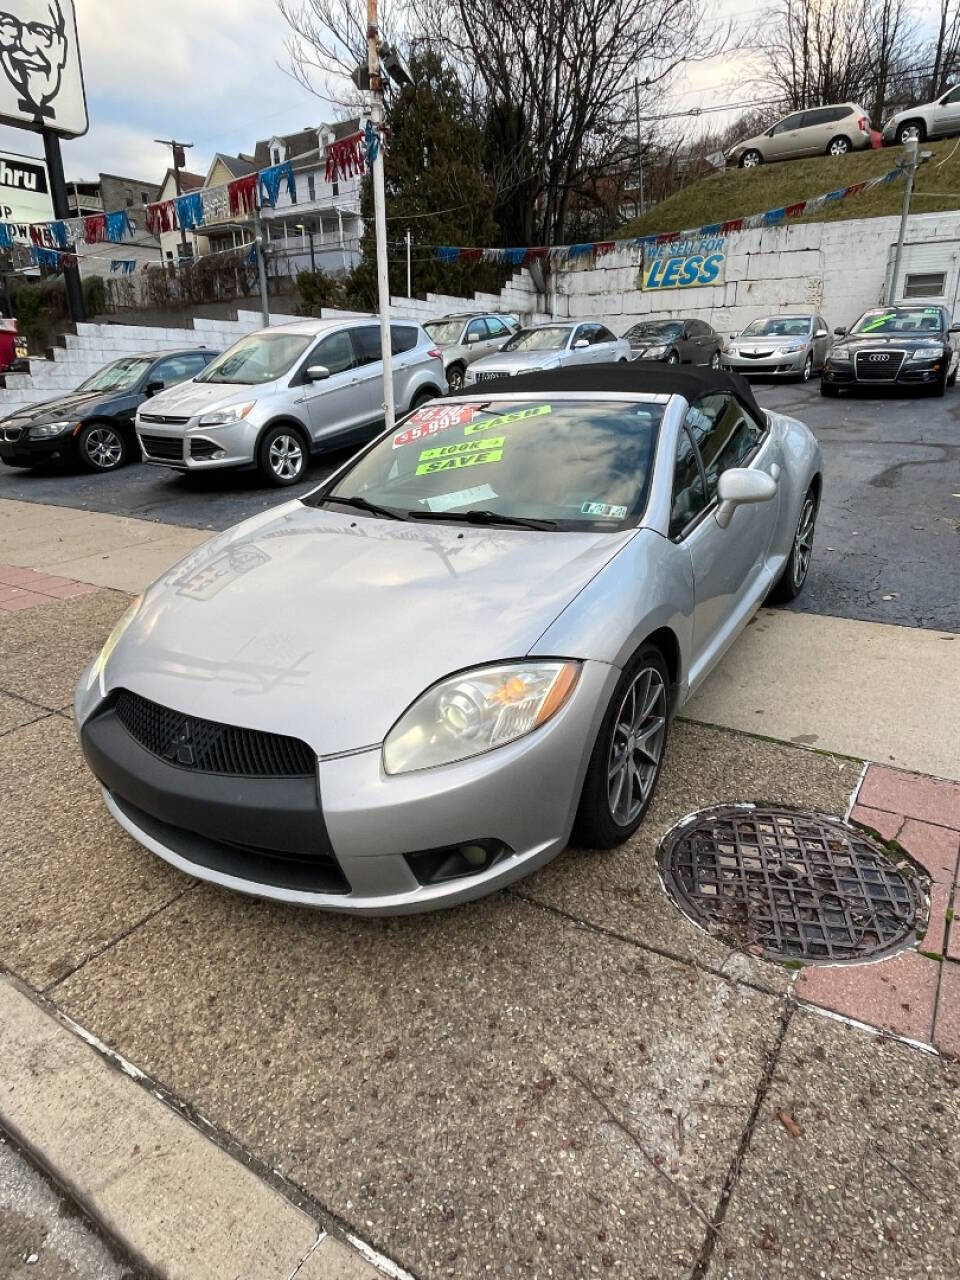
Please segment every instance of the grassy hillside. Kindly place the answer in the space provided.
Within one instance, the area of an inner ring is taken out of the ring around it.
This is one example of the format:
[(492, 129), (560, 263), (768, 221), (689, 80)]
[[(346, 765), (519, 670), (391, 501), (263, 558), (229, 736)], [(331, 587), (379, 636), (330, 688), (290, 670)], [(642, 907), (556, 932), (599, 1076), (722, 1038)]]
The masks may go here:
[[(729, 169), (690, 185), (616, 231), (617, 238), (679, 230), (756, 213), (813, 197), (885, 172), (896, 165), (902, 156), (901, 148), (893, 147), (833, 157), (824, 156), (802, 160), (765, 164), (752, 169)], [(960, 149), (957, 138), (923, 144), (920, 150), (932, 150), (934, 156), (919, 168), (911, 213), (938, 212), (960, 208)], [(860, 196), (830, 204), (816, 214), (795, 221), (819, 221), (866, 218), (900, 213), (904, 183), (897, 181)]]

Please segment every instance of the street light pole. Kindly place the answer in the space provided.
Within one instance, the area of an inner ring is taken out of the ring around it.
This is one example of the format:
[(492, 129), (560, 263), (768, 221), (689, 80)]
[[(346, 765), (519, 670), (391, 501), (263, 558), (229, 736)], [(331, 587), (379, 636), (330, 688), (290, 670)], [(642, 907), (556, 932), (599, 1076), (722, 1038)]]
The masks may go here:
[(412, 282), (411, 259), (411, 231), (407, 227), (406, 234), (406, 254), (407, 276), (407, 297), (412, 298)]
[(262, 324), (264, 328), (270, 327), (270, 319), (268, 289), (264, 253), (263, 230), (259, 196), (259, 191), (254, 206), (255, 255), (257, 263), (261, 305)]
[(392, 350), (390, 324), (390, 296), (386, 236), (382, 92), (379, 64), (378, 31), (378, 0), (367, 0), (368, 27), (367, 32), (368, 67), (370, 79), (370, 118), (379, 140), (376, 157), (372, 167), (378, 288), (383, 372), (383, 399), (386, 429), (391, 430), (395, 423), (394, 390), (392, 372)]
[(896, 297), (896, 291), (916, 171), (918, 163), (918, 152), (919, 144), (915, 138), (904, 142), (904, 148), (906, 153), (905, 168), (906, 179), (897, 244), (886, 305), (894, 305)]

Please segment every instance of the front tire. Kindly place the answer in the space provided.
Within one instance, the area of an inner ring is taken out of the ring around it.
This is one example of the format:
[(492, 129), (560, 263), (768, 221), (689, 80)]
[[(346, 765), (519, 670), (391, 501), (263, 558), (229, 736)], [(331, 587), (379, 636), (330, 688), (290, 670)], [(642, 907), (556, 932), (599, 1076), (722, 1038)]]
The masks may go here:
[(739, 167), (746, 168), (757, 167), (763, 163), (763, 156), (757, 149), (750, 149), (744, 153), (739, 162)]
[(308, 452), (305, 440), (295, 428), (278, 425), (265, 432), (259, 444), (257, 460), (259, 471), (267, 482), (277, 487), (284, 487), (294, 484), (302, 478), (307, 468)]
[(603, 719), (587, 771), (574, 828), (574, 840), (588, 848), (611, 848), (626, 841), (640, 825), (653, 799), (663, 762), (668, 731), (670, 680), (667, 665), (659, 648), (649, 643), (641, 648), (622, 672)]
[(807, 383), (811, 380), (813, 373), (813, 356), (811, 352), (806, 358), (801, 375), (801, 379), (803, 383)]
[(447, 372), (447, 380), (450, 393), (456, 393), (463, 390), (465, 381), (465, 371), (464, 366), (457, 364), (451, 367)]
[(666, 358), (666, 364), (675, 366), (680, 363), (679, 353), (674, 350), (669, 352)]
[(896, 142), (901, 145), (908, 141), (915, 140), (919, 143), (924, 141), (926, 137), (926, 128), (921, 120), (912, 120), (901, 123), (898, 127), (896, 133)]
[(84, 426), (76, 438), (76, 443), (80, 461), (84, 469), (93, 472), (107, 472), (115, 470), (124, 465), (129, 455), (129, 447), (127, 441), (119, 430), (106, 423), (100, 422), (92, 422)]
[(833, 156), (838, 156), (846, 154), (851, 151), (852, 148), (850, 140), (844, 136), (840, 136), (831, 140), (826, 149), (826, 153)]
[(799, 596), (807, 578), (811, 561), (817, 512), (817, 498), (812, 485), (804, 498), (789, 557), (779, 578), (769, 594), (770, 603), (789, 602)]

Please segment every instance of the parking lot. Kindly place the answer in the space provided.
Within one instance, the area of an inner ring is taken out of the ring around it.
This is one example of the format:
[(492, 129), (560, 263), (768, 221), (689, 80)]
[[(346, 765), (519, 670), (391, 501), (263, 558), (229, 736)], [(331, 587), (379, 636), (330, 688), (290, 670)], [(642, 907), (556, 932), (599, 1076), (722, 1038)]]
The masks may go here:
[[(70, 701), (78, 674), (129, 602), (123, 590), (93, 590), (0, 618), (0, 770), (15, 782), (0, 813), (0, 964), (146, 1075), (143, 1082), (341, 1237), (360, 1237), (391, 1262), (383, 1274), (464, 1280), (523, 1277), (730, 1280), (788, 1276), (901, 1280), (956, 1274), (960, 1259), (955, 1136), (960, 1120), (960, 1074), (949, 1052), (931, 1053), (931, 1042), (960, 1048), (960, 965), (938, 960), (957, 953), (943, 922), (954, 892), (959, 850), (960, 785), (944, 783), (932, 809), (889, 769), (865, 776), (862, 756), (755, 719), (749, 732), (704, 721), (695, 705), (674, 727), (660, 788), (648, 817), (630, 842), (611, 852), (572, 848), (532, 877), (480, 903), (434, 915), (382, 920), (346, 918), (256, 901), (186, 877), (133, 843), (111, 819), (76, 746)], [(858, 975), (855, 996), (703, 934), (666, 899), (657, 870), (658, 841), (684, 815), (714, 804), (765, 800), (844, 816), (860, 786), (872, 786), (869, 826), (885, 825), (932, 874), (935, 901), (922, 951), (840, 973)], [(807, 420), (824, 445), (826, 488), (811, 577), (796, 606), (812, 624), (822, 615), (857, 620), (856, 637), (907, 627), (925, 655), (960, 628), (959, 398), (822, 400), (815, 385), (759, 385), (759, 402)], [(0, 538), (6, 548), (55, 537), (30, 518), (64, 506), (196, 528), (222, 528), (288, 498), (246, 475), (197, 481), (138, 465), (109, 476), (0, 474)], [(797, 649), (776, 650), (778, 667), (755, 672), (756, 689), (783, 688)], [(766, 612), (736, 648), (765, 643), (778, 616)], [(888, 1030), (879, 1038), (823, 1011)], [(834, 671), (824, 674), (824, 702), (837, 702)], [(857, 668), (856, 644), (839, 660)]]
[[(799, 417), (815, 431), (823, 448), (827, 481), (818, 530), (814, 570), (801, 598), (792, 607), (801, 611), (933, 629), (960, 630), (960, 425), (960, 391), (949, 391), (942, 400), (893, 393), (876, 399), (861, 395), (834, 400), (821, 399), (816, 381), (807, 384), (758, 382), (754, 384), (760, 405)], [(46, 473), (0, 468), (0, 497), (70, 506), (203, 529), (220, 530), (308, 490), (348, 455), (336, 454), (316, 461), (307, 482), (281, 492), (269, 488), (253, 473), (222, 473), (205, 477), (183, 476), (154, 466), (136, 465), (108, 475)]]

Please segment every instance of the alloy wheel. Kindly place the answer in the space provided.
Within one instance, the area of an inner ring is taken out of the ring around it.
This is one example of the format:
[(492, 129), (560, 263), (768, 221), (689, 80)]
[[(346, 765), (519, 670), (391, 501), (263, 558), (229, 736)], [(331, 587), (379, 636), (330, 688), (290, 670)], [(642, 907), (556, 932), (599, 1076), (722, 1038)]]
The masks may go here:
[(811, 559), (815, 528), (815, 503), (812, 495), (808, 495), (802, 508), (795, 537), (792, 558), (792, 573), (794, 586), (798, 591), (804, 582), (807, 575)]
[(671, 351), (667, 358), (667, 363), (671, 365), (679, 364), (679, 354), (675, 351)]
[(741, 162), (741, 167), (757, 167), (761, 162), (761, 158), (758, 152), (754, 151), (749, 151), (744, 156)]
[(458, 392), (462, 390), (464, 385), (464, 372), (459, 368), (453, 368), (448, 372), (447, 377), (448, 387), (450, 392)]
[(807, 357), (803, 367), (802, 376), (804, 382), (807, 382), (811, 379), (813, 371), (813, 357), (811, 352)]
[(721, 368), (721, 357), (719, 351), (715, 351), (711, 358), (710, 365), (712, 369), (717, 370)]
[(901, 144), (914, 140), (918, 142), (923, 141), (920, 126), (916, 124), (910, 124), (901, 129), (899, 136)]
[(828, 153), (835, 156), (845, 154), (850, 150), (850, 143), (845, 139), (838, 139), (830, 144)]
[(665, 742), (667, 702), (666, 688), (661, 674), (653, 667), (644, 667), (635, 676), (623, 699), (615, 721), (608, 762), (607, 797), (610, 814), (618, 825), (627, 826), (635, 820), (650, 797), (657, 775)]
[(98, 469), (107, 470), (115, 468), (120, 464), (123, 454), (123, 444), (117, 433), (107, 427), (97, 427), (87, 432), (83, 444), (85, 453), (90, 463)]
[(277, 436), (270, 442), (268, 455), (269, 465), (274, 474), (281, 480), (295, 480), (303, 469), (304, 461), (303, 449), (299, 440), (291, 434), (282, 434)]

